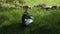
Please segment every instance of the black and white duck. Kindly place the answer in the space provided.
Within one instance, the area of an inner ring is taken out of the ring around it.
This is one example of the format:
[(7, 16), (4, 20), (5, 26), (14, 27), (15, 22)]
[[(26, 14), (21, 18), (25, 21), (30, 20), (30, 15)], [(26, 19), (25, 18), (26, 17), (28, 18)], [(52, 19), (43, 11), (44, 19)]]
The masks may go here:
[(28, 25), (32, 23), (34, 21), (32, 16), (30, 14), (28, 10), (31, 8), (29, 6), (25, 6), (25, 11), (23, 15), (22, 16), (22, 24), (24, 25)]

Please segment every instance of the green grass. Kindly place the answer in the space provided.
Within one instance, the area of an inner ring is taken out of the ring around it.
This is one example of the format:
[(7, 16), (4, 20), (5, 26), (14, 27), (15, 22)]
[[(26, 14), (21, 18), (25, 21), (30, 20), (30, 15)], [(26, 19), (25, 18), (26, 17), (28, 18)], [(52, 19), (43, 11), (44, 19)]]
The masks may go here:
[(60, 10), (46, 10), (35, 7), (32, 6), (39, 4), (43, 4), (52, 5), (50, 6), (55, 5), (60, 5), (60, 0), (23, 0), (27, 3), (24, 4), (31, 6), (33, 8), (29, 10), (31, 15), (34, 17), (34, 22), (32, 23), (27, 27), (22, 26), (21, 23), (22, 14), (23, 14), (25, 10), (23, 8), (17, 9), (11, 9), (13, 8), (9, 9), (6, 9), (7, 7), (4, 9), (0, 9), (0, 34), (60, 34)]
[(46, 4), (51, 6), (54, 5), (60, 5), (60, 0), (25, 0), (26, 4), (26, 5), (33, 6), (39, 4)]
[(0, 27), (4, 26), (5, 25), (9, 25), (10, 24), (19, 22), (23, 13), (24, 10), (22, 8), (20, 9), (10, 9), (0, 10), (0, 23), (1, 23)]
[(23, 27), (21, 24), (21, 19), (23, 12), (24, 14), (24, 9), (23, 8), (17, 9), (13, 9), (3, 10), (5, 11), (0, 10), (0, 34), (60, 34), (60, 10), (46, 10), (34, 7), (30, 10), (29, 10), (31, 15), (34, 17), (34, 22), (32, 23), (27, 27)]

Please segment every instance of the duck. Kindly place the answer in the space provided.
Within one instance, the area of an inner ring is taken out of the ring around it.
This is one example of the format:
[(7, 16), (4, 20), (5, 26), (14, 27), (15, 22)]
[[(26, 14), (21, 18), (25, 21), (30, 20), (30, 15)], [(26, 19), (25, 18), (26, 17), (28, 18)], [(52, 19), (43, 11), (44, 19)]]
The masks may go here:
[(32, 14), (31, 16), (28, 10), (31, 9), (29, 6), (24, 6), (25, 10), (25, 11), (22, 16), (22, 25), (25, 25), (26, 26), (30, 24), (34, 21)]

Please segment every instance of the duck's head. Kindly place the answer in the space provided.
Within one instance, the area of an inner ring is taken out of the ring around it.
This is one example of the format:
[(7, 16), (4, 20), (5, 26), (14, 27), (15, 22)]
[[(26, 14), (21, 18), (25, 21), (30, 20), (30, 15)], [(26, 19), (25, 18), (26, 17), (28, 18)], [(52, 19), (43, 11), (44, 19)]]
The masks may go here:
[(26, 6), (23, 7), (26, 9), (31, 9), (31, 7), (26, 5)]
[(23, 5), (25, 6), (19, 6), (25, 9), (31, 9), (31, 7), (27, 5)]

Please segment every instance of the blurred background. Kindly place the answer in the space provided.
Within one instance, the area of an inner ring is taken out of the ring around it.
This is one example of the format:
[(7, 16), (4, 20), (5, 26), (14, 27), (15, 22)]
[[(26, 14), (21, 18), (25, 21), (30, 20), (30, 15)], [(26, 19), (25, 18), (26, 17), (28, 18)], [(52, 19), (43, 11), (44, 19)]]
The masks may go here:
[[(51, 6), (56, 5), (60, 5), (60, 0), (0, 0), (0, 34), (60, 34), (60, 9), (56, 9), (58, 10), (54, 9), (48, 10), (42, 9), (38, 7), (33, 7), (36, 5), (41, 4), (45, 4)], [(25, 6), (26, 5), (30, 6), (33, 8), (29, 10), (31, 15), (34, 17), (34, 22), (29, 25), (28, 27), (24, 27), (21, 25), (21, 21), (23, 13), (24, 13), (25, 9), (19, 6)]]

